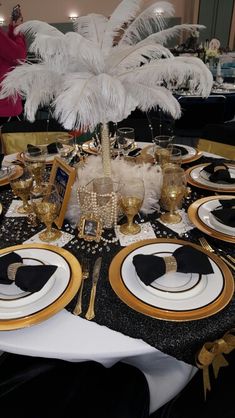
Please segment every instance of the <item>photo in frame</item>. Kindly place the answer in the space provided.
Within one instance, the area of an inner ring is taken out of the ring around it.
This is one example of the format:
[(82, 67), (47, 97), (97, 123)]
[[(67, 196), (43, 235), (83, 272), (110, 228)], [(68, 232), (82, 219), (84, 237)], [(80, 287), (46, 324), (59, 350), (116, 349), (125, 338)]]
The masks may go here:
[(63, 223), (68, 204), (71, 192), (72, 187), (74, 183), (76, 175), (76, 171), (74, 167), (72, 167), (67, 164), (60, 158), (56, 157), (53, 162), (49, 182), (54, 184), (57, 188), (60, 198), (61, 203), (61, 207), (60, 212), (55, 222), (58, 228), (61, 228)]
[(81, 238), (87, 241), (94, 241), (99, 242), (101, 238), (102, 231), (103, 231), (101, 219), (93, 214), (88, 214), (81, 217), (79, 222), (78, 229), (79, 233), (78, 234), (79, 238)]

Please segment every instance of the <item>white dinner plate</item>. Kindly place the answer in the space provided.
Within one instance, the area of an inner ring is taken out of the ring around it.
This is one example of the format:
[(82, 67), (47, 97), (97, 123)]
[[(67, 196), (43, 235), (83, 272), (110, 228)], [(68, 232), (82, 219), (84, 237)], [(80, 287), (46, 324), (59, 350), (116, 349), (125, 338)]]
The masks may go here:
[[(231, 299), (234, 291), (234, 282), (232, 274), (226, 265), (214, 254), (209, 253), (199, 246), (182, 240), (162, 239), (153, 239), (139, 242), (131, 245), (121, 250), (113, 259), (109, 271), (109, 277), (112, 288), (120, 298), (123, 301), (132, 308), (147, 315), (160, 319), (175, 321), (186, 321), (204, 318), (212, 315), (224, 308)], [(207, 255), (211, 264), (213, 269), (213, 273), (206, 275), (177, 273), (169, 273), (154, 281), (150, 286), (146, 286), (139, 278), (136, 272), (133, 262), (134, 255), (141, 254), (151, 254), (161, 256), (169, 256), (178, 248), (183, 245), (190, 245)]]
[(151, 286), (146, 286), (138, 277), (132, 261), (134, 256), (138, 254), (154, 254), (161, 257), (170, 256), (180, 245), (168, 243), (161, 243), (144, 246), (137, 249), (130, 253), (125, 259), (122, 265), (121, 272), (122, 279), (125, 285), (129, 290), (134, 295), (145, 303), (158, 308), (177, 311), (185, 311), (200, 308), (214, 301), (220, 294), (223, 287), (223, 276), (217, 265), (210, 259), (214, 273), (209, 275), (188, 274), (180, 273), (169, 273), (154, 281)]
[(218, 221), (211, 212), (215, 209), (220, 206), (219, 200), (227, 200), (234, 199), (235, 196), (225, 195), (220, 195), (216, 196), (208, 196), (197, 200), (190, 205), (188, 209), (188, 215), (190, 220), (198, 229), (207, 234), (215, 238), (228, 242), (235, 243), (235, 229)]
[[(52, 164), (55, 158), (55, 157), (59, 157), (60, 156), (59, 153), (55, 153), (53, 154), (46, 154), (45, 156), (45, 160), (46, 164)], [(22, 152), (20, 155), (21, 159), (23, 159), (25, 161), (31, 161), (35, 159), (35, 157), (32, 157), (29, 153), (25, 152)]]
[(68, 304), (79, 288), (81, 281), (81, 268), (79, 262), (71, 253), (64, 249), (47, 244), (35, 244), (24, 244), (7, 248), (0, 251), (0, 257), (12, 251), (20, 255), (23, 259), (24, 264), (37, 264), (56, 265), (57, 269), (40, 291), (31, 293), (25, 292), (17, 287), (14, 283), (9, 285), (0, 284), (0, 330), (22, 328), (40, 322), (54, 314)]
[[(209, 180), (209, 174), (207, 173), (203, 170), (208, 164), (202, 164), (189, 168), (186, 172), (188, 176), (188, 182), (193, 185), (199, 187), (209, 190), (224, 192), (235, 192), (235, 182), (234, 184), (230, 183), (221, 183), (213, 182)], [(231, 178), (235, 179), (235, 166), (233, 165), (227, 164), (231, 177)]]
[[(188, 152), (184, 155), (182, 155), (182, 162), (183, 164), (191, 162), (196, 160), (200, 158), (202, 154), (202, 152), (198, 151), (196, 148), (182, 144), (174, 143), (173, 146), (177, 148), (177, 147), (181, 147), (185, 149)], [(154, 157), (154, 145), (152, 144), (150, 144), (146, 146), (146, 143), (141, 143), (143, 142), (139, 143), (142, 149), (141, 155), (142, 154), (146, 153)]]
[(222, 223), (217, 220), (211, 212), (217, 208), (221, 206), (219, 202), (219, 199), (212, 199), (214, 200), (209, 200), (201, 204), (198, 209), (198, 216), (202, 223), (203, 223), (210, 228), (215, 230), (216, 231), (226, 234), (232, 237), (235, 237), (235, 228), (229, 226)]
[(39, 249), (21, 249), (23, 250), (14, 251), (23, 258), (27, 258), (27, 264), (41, 264), (32, 261), (36, 259), (47, 265), (56, 265), (58, 268), (43, 288), (39, 292), (29, 293), (22, 291), (15, 284), (5, 285), (0, 283), (0, 319), (4, 319), (19, 318), (28, 315), (30, 315), (46, 307), (56, 300), (63, 292), (67, 287), (70, 277), (70, 269), (66, 260), (62, 257), (52, 251)]

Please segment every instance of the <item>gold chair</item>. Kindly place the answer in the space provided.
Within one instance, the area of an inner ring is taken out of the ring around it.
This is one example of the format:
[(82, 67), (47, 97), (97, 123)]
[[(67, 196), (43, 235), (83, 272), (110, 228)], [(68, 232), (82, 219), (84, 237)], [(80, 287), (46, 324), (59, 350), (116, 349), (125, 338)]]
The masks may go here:
[(199, 141), (197, 147), (200, 151), (203, 151), (215, 154), (221, 156), (230, 160), (233, 159), (235, 160), (235, 146), (209, 140), (205, 139), (201, 138), (203, 139), (199, 139)]

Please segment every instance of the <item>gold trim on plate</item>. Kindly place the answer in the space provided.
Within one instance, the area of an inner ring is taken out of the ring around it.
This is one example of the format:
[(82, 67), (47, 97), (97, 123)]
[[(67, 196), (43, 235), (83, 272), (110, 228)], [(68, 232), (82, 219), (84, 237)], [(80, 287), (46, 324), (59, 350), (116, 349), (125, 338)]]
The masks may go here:
[[(201, 167), (201, 168), (205, 167), (211, 163), (205, 163), (207, 164), (202, 164), (196, 165), (192, 167), (187, 170), (186, 171), (187, 178), (187, 182), (194, 186), (195, 186), (198, 188), (214, 191), (224, 193), (234, 193), (235, 191), (235, 185), (232, 187), (225, 188), (219, 187), (216, 186), (216, 183), (211, 182), (211, 186), (206, 185), (193, 179), (191, 175), (192, 170), (194, 170), (197, 168)], [(235, 169), (235, 165), (229, 164), (226, 165), (229, 167), (231, 167)]]
[(17, 245), (5, 248), (0, 251), (0, 255), (9, 252), (25, 249), (41, 249), (55, 252), (65, 259), (68, 264), (70, 268), (70, 277), (69, 282), (66, 288), (62, 294), (53, 302), (48, 306), (30, 315), (25, 316), (21, 318), (9, 319), (4, 320), (0, 318), (0, 330), (10, 330), (28, 327), (35, 324), (39, 323), (47, 319), (58, 312), (63, 308), (70, 302), (77, 292), (80, 286), (81, 282), (82, 273), (80, 264), (76, 258), (68, 251), (64, 249), (59, 247), (46, 244), (40, 244), (36, 243), (34, 244), (27, 244)]
[[(13, 177), (11, 178), (14, 179), (18, 178), (22, 174), (23, 170), (21, 166), (17, 165), (15, 165), (15, 173)], [(0, 181), (0, 186), (3, 186), (9, 184), (9, 181), (8, 176), (1, 178)]]
[[(194, 161), (197, 160), (201, 157), (203, 153), (195, 148), (194, 149), (196, 152), (196, 154), (190, 157), (183, 159), (181, 164), (186, 164)], [(152, 161), (150, 162), (154, 163), (154, 158), (150, 153), (149, 155), (148, 150), (153, 146), (152, 144), (143, 148), (140, 154), (144, 159), (147, 155), (148, 156), (152, 157)], [(173, 144), (173, 146), (177, 147), (177, 145), (182, 146), (183, 148), (183, 144)], [(192, 147), (191, 147), (189, 148), (194, 148)]]
[(218, 196), (210, 196), (199, 199), (192, 203), (189, 207), (187, 212), (190, 220), (197, 228), (208, 235), (221, 240), (228, 242), (235, 243), (235, 236), (232, 236), (221, 232), (209, 227), (209, 226), (204, 223), (198, 215), (198, 211), (199, 209), (203, 204), (213, 200), (228, 199), (230, 199), (235, 198), (235, 196), (229, 195), (220, 195), (222, 196), (216, 195)]
[[(109, 270), (109, 277), (110, 283), (114, 291), (121, 300), (134, 310), (151, 317), (163, 320), (172, 321), (189, 321), (196, 320), (208, 317), (220, 311), (229, 303), (233, 296), (234, 290), (234, 282), (232, 273), (223, 261), (216, 255), (208, 252), (198, 245), (186, 241), (173, 239), (155, 239), (144, 240), (130, 245), (122, 249), (112, 260)], [(121, 271), (122, 265), (126, 257), (134, 250), (143, 246), (156, 243), (157, 244), (164, 243), (184, 245), (189, 245), (204, 253), (217, 264), (223, 276), (224, 284), (222, 291), (214, 301), (209, 304), (193, 310), (181, 311), (171, 311), (152, 306), (139, 299), (128, 290), (123, 281), (121, 275)]]

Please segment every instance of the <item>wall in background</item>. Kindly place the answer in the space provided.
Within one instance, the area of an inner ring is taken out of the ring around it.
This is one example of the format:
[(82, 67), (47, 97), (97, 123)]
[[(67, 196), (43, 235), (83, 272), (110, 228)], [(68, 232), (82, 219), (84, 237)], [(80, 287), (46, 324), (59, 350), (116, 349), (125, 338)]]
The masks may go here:
[[(117, 5), (120, 3), (120, 0), (66, 0), (42, 0), (38, 1), (32, 0), (21, 0), (20, 2), (25, 21), (34, 19), (41, 20), (52, 23), (61, 22), (68, 22), (68, 15), (73, 14), (84, 15), (92, 12), (99, 13), (109, 16)], [(185, 13), (187, 15), (189, 10), (193, 7), (195, 0), (172, 0), (171, 2), (175, 7), (175, 16), (184, 18)], [(3, 16), (7, 20), (9, 16), (13, 7), (17, 3), (16, 0), (1, 0), (2, 6), (0, 6), (0, 16)], [(154, 3), (154, 1), (144, 0), (143, 3), (146, 6)]]
[(230, 45), (231, 49), (233, 46), (231, 43), (231, 36), (232, 26), (232, 20), (234, 8), (234, 0), (200, 0), (199, 10), (198, 23), (206, 25), (206, 30), (202, 32), (202, 40), (216, 38), (220, 40), (222, 48)]

